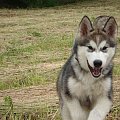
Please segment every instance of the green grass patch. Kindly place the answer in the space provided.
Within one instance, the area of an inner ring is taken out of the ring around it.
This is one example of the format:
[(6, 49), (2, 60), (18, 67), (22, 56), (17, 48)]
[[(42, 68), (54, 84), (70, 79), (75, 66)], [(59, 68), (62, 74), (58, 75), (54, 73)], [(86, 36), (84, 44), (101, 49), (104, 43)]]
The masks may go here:
[(113, 71), (114, 75), (120, 76), (118, 75), (120, 75), (120, 66), (116, 66), (115, 64)]
[(57, 77), (55, 76), (57, 76), (60, 69), (61, 68), (57, 68), (57, 69), (46, 71), (48, 70), (42, 71), (39, 73), (37, 73), (36, 69), (34, 69), (22, 72), (17, 73), (17, 75), (11, 75), (13, 76), (9, 79), (8, 77), (9, 80), (5, 81), (0, 81), (0, 90), (15, 88), (22, 88), (27, 86), (38, 85), (43, 85), (52, 83), (56, 82)]
[[(6, 63), (16, 64), (23, 63), (23, 62), (29, 63), (31, 62), (30, 59), (28, 59), (30, 55), (34, 54), (36, 51), (41, 53), (44, 52), (49, 52), (49, 53), (53, 51), (59, 53), (65, 53), (65, 52), (69, 54), (71, 52), (67, 50), (72, 46), (73, 42), (73, 36), (67, 36), (63, 35), (62, 37), (46, 36), (48, 37), (38, 39), (35, 43), (31, 43), (30, 45), (26, 45), (26, 46), (20, 42), (19, 41), (15, 42), (17, 41), (12, 41), (10, 45), (7, 48), (6, 46), (6, 51), (5, 51), (1, 53), (0, 54), (0, 65), (5, 67)], [(58, 59), (56, 55), (56, 58), (52, 56), (49, 56), (49, 58), (48, 62), (54, 60), (52, 61), (57, 61), (65, 58), (64, 57), (63, 55), (62, 57)], [(36, 32), (32, 32), (33, 36), (38, 37), (38, 36), (41, 37), (41, 34)], [(23, 58), (27, 59), (27, 61), (27, 62), (26, 61), (22, 61), (21, 57), (22, 55), (22, 59)], [(41, 62), (46, 62), (45, 60), (41, 60)], [(43, 58), (38, 58), (41, 59)]]

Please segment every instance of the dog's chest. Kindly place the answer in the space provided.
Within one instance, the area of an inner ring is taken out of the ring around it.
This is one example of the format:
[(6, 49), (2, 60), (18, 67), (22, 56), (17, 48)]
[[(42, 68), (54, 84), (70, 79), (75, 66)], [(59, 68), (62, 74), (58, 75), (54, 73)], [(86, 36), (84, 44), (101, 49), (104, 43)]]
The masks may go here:
[(100, 82), (99, 81), (97, 82), (94, 81), (91, 76), (87, 75), (80, 81), (76, 80), (77, 79), (70, 77), (72, 78), (69, 78), (68, 86), (70, 91), (71, 95), (78, 98), (80, 101), (82, 103), (87, 106), (89, 106), (89, 105), (91, 102), (92, 100), (92, 102), (95, 101), (100, 94), (103, 94), (103, 88)]

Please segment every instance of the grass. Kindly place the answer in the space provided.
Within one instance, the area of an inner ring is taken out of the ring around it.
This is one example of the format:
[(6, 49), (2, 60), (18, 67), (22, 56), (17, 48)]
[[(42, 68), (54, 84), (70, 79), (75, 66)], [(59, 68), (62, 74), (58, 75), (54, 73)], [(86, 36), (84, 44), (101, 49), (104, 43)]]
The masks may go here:
[[(58, 100), (56, 100), (55, 87), (51, 88), (50, 85), (54, 86), (56, 85), (51, 85), (56, 82), (57, 76), (62, 66), (70, 54), (71, 49), (77, 27), (81, 19), (84, 15), (88, 15), (92, 21), (99, 15), (113, 15), (116, 19), (119, 27), (120, 23), (120, 17), (119, 13), (120, 9), (119, 4), (119, 0), (117, 0), (114, 2), (111, 0), (107, 0), (103, 2), (102, 0), (92, 1), (82, 2), (75, 4), (45, 9), (39, 9), (25, 10), (19, 9), (15, 10), (1, 9), (0, 12), (0, 74), (0, 113), (5, 117), (9, 112), (14, 120), (14, 113), (18, 118), (24, 117), (24, 114), (29, 114), (29, 117), (35, 116), (37, 113), (40, 118), (35, 118), (42, 120), (60, 120), (58, 108)], [(120, 55), (119, 51), (120, 51), (119, 39), (120, 32), (118, 32), (118, 40), (117, 53), (114, 60), (115, 61), (114, 74), (114, 83), (113, 81), (115, 95), (113, 108), (107, 120), (115, 119), (119, 118), (120, 113), (119, 90), (120, 64), (119, 59)], [(13, 106), (13, 112), (9, 111), (9, 110), (10, 106), (4, 102), (4, 98), (9, 95), (12, 100)], [(46, 87), (45, 92), (41, 92), (44, 86)], [(55, 100), (55, 104), (50, 103)], [(31, 91), (31, 97), (28, 91)], [(44, 101), (40, 102), (43, 97)], [(23, 102), (20, 102), (22, 98)], [(41, 93), (38, 95), (39, 91)], [(33, 105), (36, 103), (38, 105)], [(46, 90), (51, 89), (48, 91)]]
[[(6, 50), (4, 52), (0, 53), (0, 65), (5, 66), (7, 62), (14, 64), (15, 64), (15, 61), (17, 65), (18, 64), (21, 62), (23, 63), (23, 61), (18, 59), (20, 58), (18, 57), (27, 57), (25, 56), (30, 57), (28, 56), (32, 57), (32, 55), (39, 51), (40, 52), (52, 52), (59, 51), (61, 50), (62, 54), (66, 55), (65, 54), (65, 53), (70, 47), (73, 41), (72, 38), (74, 37), (70, 36), (66, 36), (64, 35), (60, 37), (54, 36), (56, 37), (50, 36), (47, 38), (43, 38), (45, 37), (40, 38), (39, 37), (41, 37), (41, 34), (36, 32), (34, 32), (31, 34), (35, 37), (38, 37), (35, 43), (27, 43), (30, 44), (25, 46), (25, 44), (20, 41), (13, 40), (9, 42), (9, 46), (6, 46)], [(40, 62), (44, 61), (44, 58), (38, 58), (42, 60)], [(30, 62), (32, 61), (28, 61), (27, 64)], [(50, 60), (48, 62), (51, 60), (51, 57), (49, 58)], [(63, 49), (66, 51), (62, 51)], [(26, 65), (26, 61), (24, 61), (25, 63)]]
[[(22, 108), (20, 107), (22, 106), (14, 106), (13, 103), (12, 98), (10, 96), (6, 96), (4, 99), (4, 106), (1, 108), (5, 108), (4, 109), (5, 114), (4, 112), (3, 117), (5, 120), (6, 118), (14, 120), (18, 119), (22, 120), (26, 118), (27, 120), (31, 120), (45, 118), (48, 120), (54, 119), (52, 118), (54, 117), (53, 114), (55, 113), (57, 114), (58, 113), (58, 109), (57, 106), (49, 106), (46, 104), (40, 106), (42, 107), (38, 106), (40, 107), (36, 106), (38, 107), (33, 106), (29, 106), (29, 110), (28, 111), (28, 106), (26, 110), (24, 105), (24, 109)], [(22, 110), (22, 113), (19, 113), (19, 112), (18, 108)], [(57, 117), (58, 119), (58, 116)]]

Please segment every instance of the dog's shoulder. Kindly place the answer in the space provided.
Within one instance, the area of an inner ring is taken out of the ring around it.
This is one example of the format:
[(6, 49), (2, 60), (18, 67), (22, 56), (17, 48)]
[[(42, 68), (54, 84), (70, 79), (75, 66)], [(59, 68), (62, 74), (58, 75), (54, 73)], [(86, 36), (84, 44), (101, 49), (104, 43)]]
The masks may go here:
[(61, 76), (62, 78), (61, 79), (65, 80), (72, 76), (74, 77), (75, 75), (72, 64), (71, 64), (73, 56), (74, 55), (71, 55), (64, 65), (62, 69), (60, 74), (63, 76)]
[(58, 77), (57, 84), (57, 88), (58, 94), (60, 92), (64, 92), (64, 94), (67, 94), (65, 95), (70, 96), (70, 94), (68, 86), (68, 81), (70, 77), (75, 77), (75, 73), (72, 66), (71, 62), (73, 57), (73, 55), (71, 55), (63, 66)]

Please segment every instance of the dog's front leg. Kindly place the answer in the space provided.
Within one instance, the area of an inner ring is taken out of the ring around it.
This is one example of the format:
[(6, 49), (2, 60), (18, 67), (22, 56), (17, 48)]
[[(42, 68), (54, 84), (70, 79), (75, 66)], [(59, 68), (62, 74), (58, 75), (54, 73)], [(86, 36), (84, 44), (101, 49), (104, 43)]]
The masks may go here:
[(112, 105), (112, 102), (109, 98), (105, 97), (103, 98), (99, 98), (96, 105), (90, 113), (88, 119), (89, 120), (104, 120), (106, 116), (110, 110)]
[(72, 99), (67, 101), (67, 106), (69, 110), (70, 114), (72, 120), (87, 120), (88, 114), (88, 112), (83, 109), (82, 108), (78, 99)]

